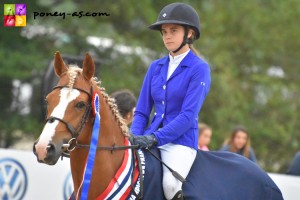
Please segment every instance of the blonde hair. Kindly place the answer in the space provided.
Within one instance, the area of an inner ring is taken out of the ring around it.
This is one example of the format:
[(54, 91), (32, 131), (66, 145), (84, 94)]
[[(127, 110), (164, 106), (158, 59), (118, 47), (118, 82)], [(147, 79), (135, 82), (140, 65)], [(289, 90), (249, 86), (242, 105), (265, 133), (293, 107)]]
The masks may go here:
[(198, 135), (200, 136), (203, 132), (205, 130), (210, 129), (211, 131), (211, 129), (207, 124), (203, 123), (198, 123)]
[(192, 34), (190, 38), (189, 37), (190, 44), (189, 42), (189, 46), (193, 53), (198, 56), (201, 57), (201, 56), (200, 52), (191, 44), (196, 40), (196, 33), (194, 29), (192, 28), (190, 28), (188, 29), (192, 31)]
[(190, 45), (190, 48), (194, 54), (200, 57), (201, 57), (201, 55), (199, 51), (192, 45)]

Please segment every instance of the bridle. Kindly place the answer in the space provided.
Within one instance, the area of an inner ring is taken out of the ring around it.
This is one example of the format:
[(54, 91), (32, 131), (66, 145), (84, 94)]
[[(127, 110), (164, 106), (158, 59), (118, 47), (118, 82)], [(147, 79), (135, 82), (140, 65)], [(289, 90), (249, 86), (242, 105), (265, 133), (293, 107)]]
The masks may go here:
[[(86, 107), (85, 111), (79, 125), (77, 129), (74, 128), (71, 124), (60, 118), (53, 116), (51, 116), (46, 119), (46, 123), (48, 122), (52, 123), (56, 120), (63, 123), (71, 134), (72, 138), (69, 140), (67, 144), (63, 144), (63, 148), (67, 148), (67, 152), (68, 150), (69, 152), (75, 149), (77, 145), (77, 139), (81, 132), (90, 115), (91, 111), (91, 104), (92, 98), (91, 94), (93, 94), (93, 86), (91, 83), (91, 87), (90, 92), (87, 92), (87, 91), (80, 88), (74, 87), (72, 88), (78, 90), (80, 90), (79, 91), (87, 94), (89, 98), (89, 102), (87, 106)], [(68, 88), (68, 86), (63, 86), (57, 86), (52, 89), (52, 91), (58, 89)], [(63, 156), (69, 157), (63, 151)]]
[[(88, 148), (91, 146), (88, 144), (82, 144), (78, 143), (77, 139), (85, 125), (91, 113), (92, 105), (92, 95), (94, 91), (93, 84), (91, 84), (90, 92), (87, 91), (83, 89), (77, 87), (73, 87), (73, 89), (75, 89), (79, 91), (87, 94), (89, 98), (89, 102), (87, 106), (86, 107), (85, 111), (79, 125), (77, 129), (74, 128), (71, 124), (60, 118), (53, 116), (51, 116), (46, 119), (46, 123), (49, 122), (53, 123), (56, 119), (57, 120), (65, 125), (70, 133), (72, 137), (68, 142), (63, 144), (62, 147), (64, 150), (62, 153), (62, 157), (70, 157), (69, 153), (75, 149), (76, 147), (81, 148)], [(134, 149), (138, 149), (138, 145), (121, 146), (117, 146), (114, 144), (111, 146), (97, 146), (97, 150), (108, 150), (112, 152), (116, 150)], [(64, 85), (60, 86), (57, 86), (52, 89), (52, 91), (58, 89), (69, 88), (68, 86)]]

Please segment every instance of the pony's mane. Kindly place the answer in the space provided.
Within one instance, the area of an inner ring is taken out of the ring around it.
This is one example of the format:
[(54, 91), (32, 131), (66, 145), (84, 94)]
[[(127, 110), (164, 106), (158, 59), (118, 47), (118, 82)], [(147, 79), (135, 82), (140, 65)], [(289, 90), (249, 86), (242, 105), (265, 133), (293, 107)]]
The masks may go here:
[[(101, 81), (98, 81), (97, 77), (93, 77), (93, 82), (94, 80), (101, 93), (105, 101), (109, 106), (115, 117), (120, 127), (123, 134), (124, 135), (127, 137), (129, 137), (129, 132), (128, 128), (120, 114), (117, 108), (117, 106), (114, 99), (109, 97), (109, 95), (105, 92), (105, 88), (103, 87), (101, 87)], [(69, 67), (67, 73), (69, 78), (69, 82), (68, 86), (71, 90), (73, 88), (75, 81), (76, 78), (78, 74), (82, 74), (82, 69), (75, 65), (69, 65)]]

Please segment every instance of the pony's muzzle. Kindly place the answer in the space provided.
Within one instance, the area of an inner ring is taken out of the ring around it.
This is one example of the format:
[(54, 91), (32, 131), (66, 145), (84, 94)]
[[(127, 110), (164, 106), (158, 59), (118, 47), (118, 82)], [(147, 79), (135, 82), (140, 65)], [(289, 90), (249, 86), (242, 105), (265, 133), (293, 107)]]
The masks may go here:
[(54, 144), (50, 142), (45, 149), (45, 146), (38, 143), (39, 142), (34, 142), (33, 149), (33, 153), (36, 155), (38, 162), (43, 163), (50, 164), (48, 165), (53, 165), (57, 162), (58, 158), (56, 148)]

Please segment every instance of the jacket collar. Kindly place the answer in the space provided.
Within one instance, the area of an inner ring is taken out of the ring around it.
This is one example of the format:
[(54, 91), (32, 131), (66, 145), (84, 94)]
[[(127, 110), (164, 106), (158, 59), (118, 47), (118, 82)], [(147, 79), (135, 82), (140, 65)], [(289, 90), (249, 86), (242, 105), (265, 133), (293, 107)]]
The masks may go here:
[[(172, 79), (175, 76), (179, 74), (186, 68), (192, 67), (191, 66), (192, 58), (195, 57), (195, 54), (194, 54), (191, 49), (188, 54), (183, 59), (176, 69), (168, 80), (168, 81)], [(170, 61), (169, 56), (166, 56), (161, 59), (160, 60), (158, 63), (161, 67), (160, 74), (165, 81), (166, 81), (168, 69), (169, 61)]]

